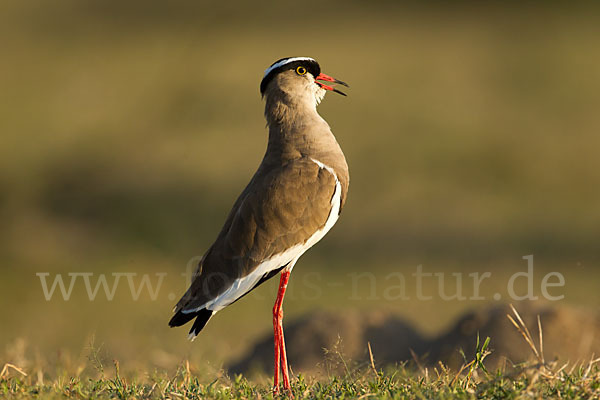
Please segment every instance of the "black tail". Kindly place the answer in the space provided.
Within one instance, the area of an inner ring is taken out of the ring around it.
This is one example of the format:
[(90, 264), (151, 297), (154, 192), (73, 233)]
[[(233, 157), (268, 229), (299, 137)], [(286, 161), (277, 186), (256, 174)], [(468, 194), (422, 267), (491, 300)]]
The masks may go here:
[(185, 313), (180, 310), (173, 316), (169, 323), (169, 327), (174, 327), (181, 326), (196, 318), (196, 319), (189, 333), (195, 337), (204, 327), (213, 314), (213, 311), (204, 308), (196, 312), (189, 313)]

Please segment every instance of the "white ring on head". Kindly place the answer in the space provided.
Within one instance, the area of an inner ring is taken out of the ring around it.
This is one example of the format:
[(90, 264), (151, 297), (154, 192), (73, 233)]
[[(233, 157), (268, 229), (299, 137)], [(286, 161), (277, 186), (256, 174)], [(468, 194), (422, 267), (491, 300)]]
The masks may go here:
[(273, 70), (287, 64), (298, 61), (311, 61), (316, 62), (313, 58), (307, 57), (291, 57), (293, 58), (288, 58), (280, 61), (272, 65), (266, 70), (264, 74), (263, 79)]

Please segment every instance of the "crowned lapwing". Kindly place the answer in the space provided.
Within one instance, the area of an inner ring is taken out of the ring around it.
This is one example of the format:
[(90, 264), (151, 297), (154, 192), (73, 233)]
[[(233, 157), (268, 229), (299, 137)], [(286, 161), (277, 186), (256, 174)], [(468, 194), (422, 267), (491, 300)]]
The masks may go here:
[(348, 167), (343, 153), (327, 122), (318, 114), (316, 108), (328, 90), (345, 95), (330, 84), (348, 85), (321, 72), (320, 66), (314, 59), (306, 57), (292, 57), (276, 61), (265, 72), (259, 89), (266, 102), (265, 113), (269, 131), (268, 146), (260, 166), (233, 206), (218, 237), (200, 261), (190, 287), (178, 303), (169, 325), (175, 328), (195, 319), (189, 338), (194, 339), (214, 314), (239, 299), (270, 278), (281, 272), (280, 284), (273, 312), (275, 347), (274, 392), (279, 391), (279, 370), (281, 366), (284, 389), (290, 391), (290, 386), (282, 323), (282, 304), (291, 271), (300, 256), (322, 238), (336, 222), (345, 203), (349, 182)]

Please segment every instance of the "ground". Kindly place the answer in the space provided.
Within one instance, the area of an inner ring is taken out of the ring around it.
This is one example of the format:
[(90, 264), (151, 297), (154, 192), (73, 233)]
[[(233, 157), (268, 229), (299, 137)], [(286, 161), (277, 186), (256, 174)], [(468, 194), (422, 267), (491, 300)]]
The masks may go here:
[[(516, 375), (499, 372), (489, 374), (479, 371), (476, 378), (465, 375), (458, 376), (440, 367), (421, 374), (409, 372), (402, 367), (385, 372), (368, 370), (361, 373), (350, 373), (346, 376), (332, 378), (324, 382), (313, 382), (302, 377), (294, 380), (292, 391), (295, 399), (404, 399), (425, 398), (429, 399), (520, 398), (542, 398), (587, 399), (600, 397), (600, 371), (597, 366), (582, 365), (569, 372), (567, 368), (556, 375), (548, 375), (540, 365), (524, 368)], [(173, 378), (156, 376), (139, 379), (125, 379), (118, 376), (112, 379), (82, 380), (75, 377), (67, 377), (43, 384), (32, 383), (31, 379), (19, 377), (0, 380), (0, 393), (4, 398), (13, 399), (34, 397), (41, 399), (59, 398), (68, 399), (92, 398), (97, 399), (129, 398), (146, 399), (247, 399), (274, 398), (269, 383), (258, 384), (247, 381), (240, 376), (229, 379), (218, 379), (208, 384), (203, 384), (195, 377), (182, 370)]]

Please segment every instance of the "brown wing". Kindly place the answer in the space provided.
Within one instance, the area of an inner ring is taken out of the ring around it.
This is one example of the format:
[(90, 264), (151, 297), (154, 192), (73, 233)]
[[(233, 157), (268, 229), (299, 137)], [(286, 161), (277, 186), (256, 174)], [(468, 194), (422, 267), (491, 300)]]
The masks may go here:
[(335, 177), (325, 169), (321, 168), (309, 158), (302, 157), (275, 168), (261, 166), (249, 184), (237, 200), (223, 228), (215, 242), (203, 257), (191, 286), (177, 306), (177, 310), (186, 310), (198, 308), (222, 293), (233, 284), (236, 279), (247, 275), (257, 268), (262, 262), (295, 245), (304, 243), (318, 230), (325, 225), (331, 209), (331, 200), (335, 190)]

